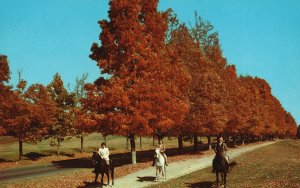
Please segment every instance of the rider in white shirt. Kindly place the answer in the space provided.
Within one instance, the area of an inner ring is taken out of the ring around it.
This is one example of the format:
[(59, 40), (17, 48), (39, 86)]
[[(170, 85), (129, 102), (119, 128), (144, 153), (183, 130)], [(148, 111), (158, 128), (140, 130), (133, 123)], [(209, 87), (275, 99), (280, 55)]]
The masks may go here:
[(101, 143), (101, 147), (100, 147), (98, 152), (101, 158), (105, 160), (107, 164), (108, 166), (109, 164), (109, 156), (110, 152), (109, 154), (109, 149), (107, 148), (105, 143)]
[[(168, 166), (167, 159), (167, 157), (165, 153), (165, 148), (162, 143), (162, 141), (157, 148), (159, 148), (160, 153), (161, 153), (165, 160), (165, 165)], [(152, 166), (154, 166), (155, 162), (155, 157), (154, 155)]]

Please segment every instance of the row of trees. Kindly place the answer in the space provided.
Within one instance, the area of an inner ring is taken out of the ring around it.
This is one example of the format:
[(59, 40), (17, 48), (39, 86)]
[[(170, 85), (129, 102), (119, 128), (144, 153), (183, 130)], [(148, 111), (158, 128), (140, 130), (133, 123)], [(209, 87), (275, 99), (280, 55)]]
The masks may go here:
[(180, 24), (174, 13), (170, 10), (163, 12), (157, 11), (158, 0), (148, 1), (130, 0), (124, 1), (110, 0), (109, 20), (103, 20), (99, 22), (102, 30), (100, 34), (101, 46), (96, 43), (92, 45), (90, 58), (96, 61), (103, 74), (109, 74), (109, 79), (102, 76), (92, 84), (87, 85), (88, 97), (83, 100), (83, 108), (92, 113), (97, 114), (96, 123), (97, 130), (105, 134), (129, 135), (131, 142), (131, 151), (135, 151), (134, 135), (157, 135), (160, 139), (164, 136), (175, 136), (179, 138), (179, 146), (182, 146), (182, 136), (194, 134), (196, 148), (198, 136), (208, 136), (209, 140), (212, 135), (224, 134), (232, 136), (234, 140), (238, 137), (250, 137), (295, 136), (297, 129), (297, 125), (291, 114), (285, 111), (278, 100), (271, 93), (271, 87), (264, 79), (248, 76), (237, 76), (235, 65), (229, 65), (223, 56), (219, 42), (217, 33), (213, 31), (213, 26), (195, 14), (196, 20), (195, 25), (187, 28), (185, 24)]
[(295, 136), (297, 131), (297, 125), (291, 114), (285, 111), (278, 100), (271, 93), (271, 87), (264, 79), (248, 76), (238, 76), (234, 65), (229, 65), (223, 56), (219, 42), (218, 36), (209, 22), (204, 21), (195, 13), (195, 24), (189, 28), (184, 24), (180, 24), (173, 11), (157, 12), (158, 1), (120, 0), (110, 0), (109, 20), (103, 20), (99, 22), (102, 30), (100, 35), (101, 45), (93, 43), (90, 58), (96, 61), (102, 75), (93, 83), (85, 84), (86, 76), (76, 80), (77, 86), (73, 92), (67, 92), (59, 75), (55, 75), (53, 81), (47, 86), (36, 84), (26, 87), (26, 82), (20, 78), (17, 89), (13, 90), (7, 83), (9, 79), (9, 68), (6, 56), (1, 56), (0, 105), (0, 134), (13, 136), (20, 140), (20, 157), (23, 141), (37, 142), (43, 138), (51, 138), (57, 141), (58, 151), (60, 142), (73, 135), (80, 135), (83, 144), (83, 135), (92, 132), (101, 132), (104, 136), (111, 135), (122, 135), (130, 138), (132, 155), (135, 160), (135, 136), (157, 136), (160, 140), (165, 136), (178, 137), (179, 148), (182, 149), (182, 138), (187, 135), (194, 135), (194, 146), (197, 151), (198, 136), (207, 136), (210, 144), (212, 136), (223, 134), (232, 137), (234, 141), (238, 138), (244, 139), (251, 137), (278, 137)]

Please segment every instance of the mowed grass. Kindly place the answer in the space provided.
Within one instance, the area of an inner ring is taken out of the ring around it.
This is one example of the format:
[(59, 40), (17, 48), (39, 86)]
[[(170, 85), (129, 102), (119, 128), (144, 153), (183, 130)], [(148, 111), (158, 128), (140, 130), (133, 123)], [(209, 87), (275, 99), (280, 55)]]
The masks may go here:
[[(47, 156), (56, 155), (57, 147), (55, 146), (50, 146), (50, 140), (44, 140), (35, 144), (27, 143), (23, 143), (23, 147), (24, 159), (27, 159), (26, 155), (34, 154), (32, 155), (38, 154), (42, 156)], [(0, 137), (0, 161), (14, 161), (18, 160), (18, 141), (11, 137)], [(113, 153), (121, 153), (128, 152), (130, 148), (130, 142), (128, 145), (129, 148), (127, 150), (126, 137), (120, 136), (107, 136), (107, 144), (112, 154)], [(80, 153), (80, 138), (75, 137), (71, 138), (62, 142), (60, 148), (60, 152), (62, 156), (72, 156), (73, 154)], [(100, 133), (94, 133), (84, 137), (84, 152), (90, 152), (99, 148), (101, 143), (105, 141), (103, 137)], [(149, 137), (142, 137), (142, 148), (140, 148), (140, 138), (136, 137), (136, 151), (147, 150), (153, 150), (153, 138)], [(178, 147), (177, 138), (164, 138), (164, 143), (167, 148), (174, 148)], [(191, 146), (192, 144), (189, 140), (183, 143), (185, 147)], [(202, 139), (203, 142), (206, 142), (206, 139)], [(155, 140), (155, 144), (157, 144), (157, 140)]]
[[(277, 143), (243, 154), (234, 160), (236, 164), (231, 168), (231, 172), (228, 177), (227, 182), (227, 187), (232, 188), (300, 188), (300, 139), (296, 140), (290, 140), (278, 141)], [(207, 168), (184, 176), (177, 179), (172, 179), (164, 183), (151, 187), (157, 187), (164, 188), (168, 187), (172, 188), (177, 187), (191, 187), (208, 188), (215, 187), (215, 175), (211, 173), (211, 168)]]

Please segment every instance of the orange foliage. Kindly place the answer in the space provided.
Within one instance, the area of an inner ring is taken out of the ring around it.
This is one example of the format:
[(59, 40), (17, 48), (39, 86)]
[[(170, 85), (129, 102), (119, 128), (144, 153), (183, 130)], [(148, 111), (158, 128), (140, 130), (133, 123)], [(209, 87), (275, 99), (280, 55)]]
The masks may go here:
[(103, 73), (108, 73), (111, 77), (101, 85), (96, 87), (88, 86), (88, 99), (85, 101), (89, 109), (99, 114), (103, 114), (98, 125), (103, 133), (127, 135), (131, 134), (146, 135), (153, 134), (158, 130), (166, 133), (174, 126), (182, 123), (184, 116), (188, 109), (188, 104), (182, 93), (189, 80), (189, 78), (184, 71), (183, 67), (172, 58), (172, 51), (166, 48), (164, 40), (167, 29), (166, 14), (157, 12), (157, 7), (158, 1), (142, 1), (132, 0), (124, 1), (114, 0), (110, 2), (109, 21), (103, 20), (99, 22), (102, 29), (100, 36), (102, 46), (98, 47), (98, 44), (93, 44), (91, 58), (95, 60)]

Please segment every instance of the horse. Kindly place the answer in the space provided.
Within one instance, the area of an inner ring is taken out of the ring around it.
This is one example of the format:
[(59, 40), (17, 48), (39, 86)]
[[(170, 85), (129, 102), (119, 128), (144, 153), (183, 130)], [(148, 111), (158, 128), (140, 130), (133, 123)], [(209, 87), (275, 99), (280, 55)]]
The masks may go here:
[(97, 181), (99, 174), (101, 174), (101, 188), (102, 188), (103, 184), (104, 173), (105, 174), (107, 175), (108, 183), (107, 185), (109, 185), (110, 181), (110, 177), (111, 175), (112, 183), (111, 187), (112, 186), (114, 185), (114, 165), (112, 161), (110, 159), (110, 163), (108, 166), (105, 160), (101, 158), (97, 151), (93, 151), (92, 160), (95, 166), (94, 171), (93, 171), (95, 174), (95, 178), (94, 182), (98, 182)]
[(226, 188), (226, 182), (227, 174), (229, 170), (228, 165), (229, 165), (227, 160), (225, 158), (222, 153), (216, 153), (216, 156), (214, 160), (214, 164), (216, 177), (216, 186), (219, 187), (219, 175), (221, 175), (221, 180), (223, 181), (220, 183), (224, 185), (224, 188)]
[(158, 181), (159, 179), (159, 174), (162, 173), (163, 179), (166, 180), (166, 167), (165, 160), (164, 156), (160, 153), (160, 149), (158, 148), (156, 148), (155, 151), (155, 159), (156, 173), (156, 177), (155, 181)]

